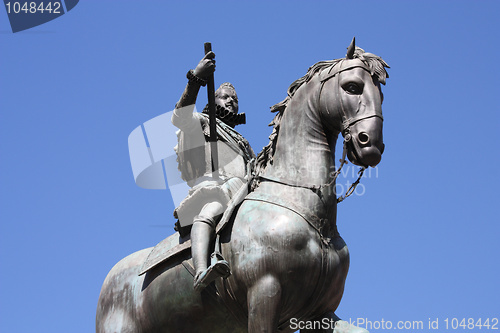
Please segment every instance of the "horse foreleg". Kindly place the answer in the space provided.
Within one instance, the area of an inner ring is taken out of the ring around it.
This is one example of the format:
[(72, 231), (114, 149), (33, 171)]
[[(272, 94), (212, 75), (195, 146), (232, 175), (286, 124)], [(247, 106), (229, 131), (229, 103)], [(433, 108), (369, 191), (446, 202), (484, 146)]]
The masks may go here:
[(279, 311), (278, 311), (281, 300), (281, 286), (278, 279), (270, 275), (266, 275), (258, 280), (248, 291), (248, 332), (251, 333), (272, 333), (277, 331), (279, 316)]
[(311, 321), (317, 324), (318, 329), (301, 329), (299, 333), (368, 333), (368, 331), (364, 329), (351, 324), (349, 322), (342, 320), (338, 317), (332, 312), (329, 312)]

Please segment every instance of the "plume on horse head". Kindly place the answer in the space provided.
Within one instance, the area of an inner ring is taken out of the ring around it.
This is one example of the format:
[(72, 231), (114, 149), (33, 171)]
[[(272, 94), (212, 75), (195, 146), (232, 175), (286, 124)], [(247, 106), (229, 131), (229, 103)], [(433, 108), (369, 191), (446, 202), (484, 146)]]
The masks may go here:
[(269, 126), (273, 126), (273, 131), (269, 137), (270, 141), (262, 150), (258, 155), (255, 162), (255, 175), (258, 176), (262, 174), (268, 164), (272, 164), (278, 136), (281, 120), (288, 104), (293, 97), (296, 91), (303, 85), (308, 82), (317, 74), (326, 68), (333, 67), (344, 59), (360, 59), (370, 71), (371, 76), (385, 86), (386, 80), (389, 76), (385, 68), (391, 68), (382, 58), (371, 53), (366, 52), (361, 48), (355, 45), (354, 37), (347, 51), (346, 58), (342, 58), (331, 60), (317, 62), (309, 68), (306, 74), (292, 83), (287, 90), (287, 97), (282, 101), (274, 105), (270, 108), (273, 113), (278, 112)]

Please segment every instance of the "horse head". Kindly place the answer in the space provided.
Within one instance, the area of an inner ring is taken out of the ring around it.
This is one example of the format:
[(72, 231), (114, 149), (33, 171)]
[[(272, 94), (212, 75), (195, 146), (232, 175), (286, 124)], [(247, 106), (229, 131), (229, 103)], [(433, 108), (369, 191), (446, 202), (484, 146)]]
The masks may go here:
[(366, 167), (370, 166), (374, 167), (380, 162), (384, 147), (382, 133), (383, 116), (381, 107), (383, 99), (383, 95), (381, 91), (381, 84), (385, 84), (385, 80), (388, 76), (385, 67), (390, 68), (380, 57), (370, 53), (365, 53), (363, 49), (355, 46), (353, 41), (349, 47), (346, 58), (334, 60), (330, 66), (318, 73), (321, 84), (319, 99), (320, 108), (324, 118), (331, 119), (327, 123), (331, 130), (342, 133), (347, 151), (347, 156), (352, 163)]

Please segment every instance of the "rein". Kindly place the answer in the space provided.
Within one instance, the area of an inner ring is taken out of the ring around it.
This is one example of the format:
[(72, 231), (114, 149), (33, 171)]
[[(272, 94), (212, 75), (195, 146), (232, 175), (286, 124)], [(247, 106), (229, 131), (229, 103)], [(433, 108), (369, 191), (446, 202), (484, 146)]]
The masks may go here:
[[(340, 159), (340, 167), (335, 171), (333, 175), (333, 179), (329, 182), (318, 186), (314, 185), (304, 185), (293, 183), (279, 179), (271, 178), (272, 177), (258, 176), (257, 178), (267, 181), (277, 183), (288, 186), (300, 188), (308, 189), (312, 191), (317, 194), (321, 198), (323, 198), (322, 191), (326, 188), (331, 187), (335, 182), (337, 178), (340, 174), (343, 166), (348, 163), (346, 159), (347, 151), (347, 144), (348, 140), (344, 140), (343, 149), (342, 159)], [(359, 176), (355, 182), (351, 184), (345, 194), (337, 198), (337, 204), (345, 200), (345, 199), (353, 194), (363, 175), (365, 167), (361, 167), (358, 173)]]

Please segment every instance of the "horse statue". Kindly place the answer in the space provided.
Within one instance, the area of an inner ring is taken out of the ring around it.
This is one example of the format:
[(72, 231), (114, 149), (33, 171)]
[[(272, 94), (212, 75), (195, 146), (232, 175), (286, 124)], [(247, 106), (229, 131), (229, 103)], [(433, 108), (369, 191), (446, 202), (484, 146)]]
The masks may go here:
[[(114, 266), (105, 279), (99, 298), (96, 319), (96, 331), (100, 333), (124, 332), (251, 332), (293, 332), (299, 329), (303, 332), (367, 332), (338, 319), (334, 313), (341, 300), (349, 265), (349, 251), (336, 226), (337, 195), (335, 191), (335, 179), (339, 172), (335, 165), (335, 147), (339, 132), (344, 137), (342, 167), (346, 157), (354, 164), (363, 167), (374, 167), (380, 162), (384, 147), (382, 135), (382, 99), (381, 84), (385, 84), (387, 64), (379, 57), (354, 46), (354, 39), (348, 49), (346, 58), (319, 62), (310, 67), (306, 75), (292, 83), (285, 100), (271, 108), (276, 115), (272, 123), (274, 127), (268, 144), (257, 157), (252, 190), (234, 211), (230, 220), (219, 232), (219, 250), (231, 266), (231, 275), (226, 278), (219, 278), (200, 293), (193, 290), (193, 269), (190, 251), (182, 251), (169, 260), (162, 262), (141, 275), (141, 268), (152, 249), (145, 249), (129, 255)], [(178, 246), (182, 237), (168, 237)]]

